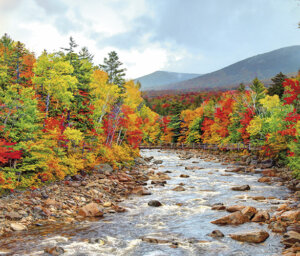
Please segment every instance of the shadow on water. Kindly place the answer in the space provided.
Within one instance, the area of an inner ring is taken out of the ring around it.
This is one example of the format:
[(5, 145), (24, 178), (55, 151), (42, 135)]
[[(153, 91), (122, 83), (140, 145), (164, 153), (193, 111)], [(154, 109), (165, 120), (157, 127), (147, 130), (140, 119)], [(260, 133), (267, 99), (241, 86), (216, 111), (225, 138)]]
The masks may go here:
[[(279, 255), (282, 249), (280, 242), (281, 237), (267, 230), (267, 226), (256, 223), (248, 223), (238, 226), (216, 226), (209, 222), (228, 214), (223, 211), (212, 211), (210, 205), (221, 202), (227, 205), (250, 205), (260, 209), (265, 209), (269, 210), (277, 204), (285, 202), (284, 198), (288, 195), (288, 191), (285, 187), (272, 186), (257, 182), (258, 175), (236, 174), (229, 176), (223, 176), (226, 166), (219, 163), (207, 162), (194, 158), (187, 160), (180, 159), (174, 151), (142, 150), (143, 156), (154, 156), (154, 158), (163, 160), (163, 164), (158, 167), (157, 171), (163, 172), (168, 170), (171, 178), (165, 186), (148, 186), (152, 190), (152, 195), (140, 197), (133, 196), (121, 204), (129, 210), (124, 213), (107, 216), (99, 221), (90, 221), (66, 225), (61, 223), (57, 223), (40, 227), (34, 227), (27, 231), (4, 236), (0, 240), (0, 255), (44, 255), (45, 247), (61, 246), (65, 251), (64, 255), (143, 255), (147, 256), (180, 255), (257, 255)], [(228, 237), (228, 234), (238, 231), (250, 230), (257, 228), (266, 229), (271, 235), (263, 244), (250, 244), (237, 242)], [(251, 191), (240, 192), (232, 191), (230, 187), (249, 183)], [(224, 238), (215, 239), (206, 235), (215, 229), (219, 229), (225, 234)], [(153, 199), (159, 200), (163, 205), (162, 207), (149, 207), (147, 203)], [(273, 199), (258, 201), (250, 199), (254, 196), (275, 197)], [(184, 183), (185, 191), (172, 191), (180, 183)], [(142, 237), (157, 239), (159, 244), (141, 240)], [(185, 170), (185, 166), (194, 167), (200, 167), (193, 170)], [(181, 173), (188, 174), (190, 178), (180, 178)]]

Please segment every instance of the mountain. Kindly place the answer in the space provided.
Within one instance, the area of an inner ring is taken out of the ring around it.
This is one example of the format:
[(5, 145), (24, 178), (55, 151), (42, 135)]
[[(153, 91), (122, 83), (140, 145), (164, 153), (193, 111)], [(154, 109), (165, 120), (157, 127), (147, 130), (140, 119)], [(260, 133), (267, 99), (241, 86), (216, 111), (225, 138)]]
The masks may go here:
[(157, 71), (150, 74), (137, 78), (134, 80), (135, 82), (140, 81), (142, 90), (160, 90), (165, 85), (173, 83), (177, 83), (186, 80), (201, 76), (199, 75), (201, 74), (178, 73), (174, 72), (161, 71)]
[(252, 57), (243, 60), (226, 67), (217, 71), (199, 76), (195, 78), (179, 82), (168, 84), (159, 89), (164, 90), (172, 90), (195, 91), (206, 89), (218, 89), (231, 88), (236, 86), (242, 82), (246, 84), (251, 82), (256, 77), (262, 80), (269, 80), (280, 72), (286, 74), (296, 72), (300, 69), (300, 45), (293, 46), (282, 48)]

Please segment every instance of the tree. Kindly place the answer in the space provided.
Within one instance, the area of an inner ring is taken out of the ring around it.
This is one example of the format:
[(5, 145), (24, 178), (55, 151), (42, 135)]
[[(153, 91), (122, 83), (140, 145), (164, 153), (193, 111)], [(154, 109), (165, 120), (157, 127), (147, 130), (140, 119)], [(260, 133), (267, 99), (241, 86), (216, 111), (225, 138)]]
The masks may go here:
[(124, 64), (118, 60), (120, 59), (115, 51), (113, 51), (108, 54), (109, 57), (107, 59), (105, 56), (104, 60), (104, 64), (100, 64), (99, 67), (107, 73), (108, 73), (108, 83), (113, 84), (115, 84), (119, 86), (122, 90), (125, 82), (125, 80), (124, 78), (126, 69), (124, 68), (119, 68)]
[(78, 46), (72, 36), (71, 36), (69, 40), (69, 48), (62, 48), (64, 47), (60, 48), (67, 52), (67, 54), (66, 54), (70, 62), (71, 65), (74, 58), (74, 55), (77, 55), (74, 51), (75, 48), (78, 47)]
[(237, 90), (242, 93), (245, 92), (245, 88), (246, 88), (244, 83), (240, 83), (238, 89)]
[(271, 96), (276, 95), (278, 95), (281, 100), (284, 92), (284, 88), (283, 83), (287, 78), (288, 77), (281, 72), (271, 79), (272, 81), (273, 82), (268, 90), (268, 94)]
[(71, 75), (73, 72), (73, 67), (68, 62), (64, 61), (58, 56), (54, 54), (49, 54), (43, 53), (38, 59), (36, 63), (34, 68), (35, 76), (33, 81), (40, 89), (41, 93), (46, 93), (47, 96), (45, 102), (46, 107), (45, 114), (47, 118), (50, 106), (51, 96), (55, 102), (56, 100), (56, 109), (60, 103), (63, 108), (70, 108), (73, 97), (73, 91), (77, 90), (77, 79)]
[(250, 86), (252, 99), (252, 103), (255, 110), (255, 111), (259, 111), (260, 105), (261, 107), (260, 100), (264, 98), (265, 96), (266, 89), (263, 83), (256, 77), (253, 81), (251, 85)]

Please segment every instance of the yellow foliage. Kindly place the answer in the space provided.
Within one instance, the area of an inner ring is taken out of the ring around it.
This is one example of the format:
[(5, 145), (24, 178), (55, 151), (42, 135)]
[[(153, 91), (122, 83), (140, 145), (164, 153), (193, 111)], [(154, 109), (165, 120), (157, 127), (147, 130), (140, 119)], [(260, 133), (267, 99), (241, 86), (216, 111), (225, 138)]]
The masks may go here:
[(65, 135), (68, 140), (72, 141), (73, 144), (78, 145), (79, 145), (80, 141), (84, 140), (83, 139), (83, 133), (80, 131), (79, 130), (68, 127), (67, 127), (64, 132), (63, 134)]
[(266, 95), (266, 97), (262, 99), (260, 99), (260, 102), (264, 108), (268, 111), (272, 111), (273, 108), (280, 107), (281, 105), (281, 103), (278, 95), (274, 95), (272, 96)]
[(262, 129), (263, 121), (260, 116), (255, 116), (255, 118), (253, 118), (250, 122), (249, 126), (247, 128), (247, 132), (252, 136), (256, 135), (260, 133)]

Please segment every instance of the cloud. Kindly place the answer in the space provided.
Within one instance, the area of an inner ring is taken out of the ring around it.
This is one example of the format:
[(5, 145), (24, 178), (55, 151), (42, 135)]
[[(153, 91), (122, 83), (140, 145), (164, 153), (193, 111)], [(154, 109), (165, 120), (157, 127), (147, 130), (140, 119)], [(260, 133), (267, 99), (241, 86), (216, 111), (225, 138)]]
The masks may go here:
[(121, 60), (127, 68), (128, 77), (137, 77), (160, 69), (174, 71), (201, 73), (210, 72), (247, 57), (289, 45), (300, 44), (300, 34), (297, 25), (299, 21), (299, 6), (296, 0), (245, 0), (241, 1), (235, 0), (218, 1), (186, 0), (93, 0), (78, 1), (70, 0), (0, 0), (0, 34), (8, 33), (15, 40), (19, 40), (25, 43), (31, 50), (35, 50), (38, 54), (45, 48), (51, 51), (67, 46), (70, 35), (74, 37), (76, 42), (81, 46), (87, 46), (95, 56), (95, 63), (100, 63), (110, 50), (116, 50), (119, 54)]

